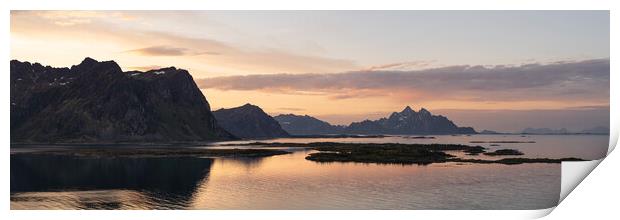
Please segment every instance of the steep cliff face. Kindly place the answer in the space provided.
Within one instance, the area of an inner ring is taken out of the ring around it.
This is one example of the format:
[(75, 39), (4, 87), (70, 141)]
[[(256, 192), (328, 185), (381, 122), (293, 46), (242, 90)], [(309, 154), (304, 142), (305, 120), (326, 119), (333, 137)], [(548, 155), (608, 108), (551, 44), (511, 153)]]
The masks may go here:
[(239, 107), (227, 109), (221, 109), (213, 112), (219, 123), (228, 131), (234, 135), (241, 138), (252, 139), (275, 138), (280, 137), (288, 137), (289, 135), (280, 125), (277, 121), (263, 111), (260, 107), (251, 104), (247, 104)]
[(12, 60), (11, 64), (11, 142), (122, 142), (129, 141), (162, 142), (227, 140), (235, 137), (218, 125), (210, 110), (209, 104), (187, 71), (173, 67), (143, 72), (125, 72), (113, 61), (99, 62), (88, 57), (81, 63), (70, 68), (56, 68)]

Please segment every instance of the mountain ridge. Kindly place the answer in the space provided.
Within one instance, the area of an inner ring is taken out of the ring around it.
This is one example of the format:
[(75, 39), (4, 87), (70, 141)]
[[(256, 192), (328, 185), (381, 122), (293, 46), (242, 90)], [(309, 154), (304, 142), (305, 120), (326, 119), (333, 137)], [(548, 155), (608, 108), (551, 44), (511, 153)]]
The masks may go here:
[(285, 130), (289, 133), (295, 135), (311, 135), (338, 134), (343, 132), (346, 126), (332, 125), (327, 122), (318, 119), (308, 115), (303, 115), (303, 116), (291, 114), (281, 114), (273, 117), (282, 127)]
[(366, 135), (381, 134), (391, 134), (395, 135), (400, 134), (473, 134), (477, 133), (472, 127), (459, 127), (443, 115), (434, 115), (425, 108), (421, 108), (419, 112), (414, 111), (410, 106), (406, 106), (401, 112), (393, 112), (387, 117), (381, 118), (377, 120), (371, 120), (367, 119), (359, 122), (353, 122), (347, 126), (335, 126), (310, 116), (301, 116), (289, 114), (274, 116), (290, 134), (299, 135), (324, 134), (320, 131), (307, 126), (310, 124), (322, 124), (322, 127), (328, 128), (341, 134), (362, 134)]
[(280, 124), (276, 120), (266, 113), (258, 106), (247, 103), (247, 104), (238, 107), (226, 109), (223, 108), (212, 112), (222, 127), (237, 137), (248, 139), (263, 139), (267, 138), (290, 137), (289, 133), (283, 129)]
[(57, 68), (39, 64), (14, 60), (10, 60), (11, 96), (11, 142), (42, 142), (46, 143), (67, 142), (161, 142), (230, 140), (236, 138), (220, 127), (211, 113), (210, 105), (195, 83), (191, 75), (185, 70), (172, 67), (143, 72), (137, 71), (124, 72), (115, 61), (100, 61), (87, 57), (80, 63), (69, 68), (65, 67)]

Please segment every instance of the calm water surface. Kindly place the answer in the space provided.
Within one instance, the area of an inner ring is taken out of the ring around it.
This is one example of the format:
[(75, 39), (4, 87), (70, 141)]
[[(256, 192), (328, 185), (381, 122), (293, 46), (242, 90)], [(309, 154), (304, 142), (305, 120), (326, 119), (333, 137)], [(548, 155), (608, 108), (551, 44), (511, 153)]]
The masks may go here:
[[(557, 164), (525, 164), (519, 165), (443, 163), (424, 166), (414, 165), (386, 165), (351, 163), (317, 163), (303, 159), (310, 151), (290, 148), (292, 154), (253, 159), (245, 158), (204, 158), (182, 157), (154, 158), (95, 158), (60, 156), (11, 155), (11, 209), (540, 209), (555, 206), (559, 200), (561, 166)], [(504, 148), (519, 149), (525, 153), (524, 157), (547, 157), (551, 158), (576, 157), (587, 159), (600, 159), (607, 152), (608, 136), (596, 135), (473, 135), (469, 136), (438, 136), (434, 139), (409, 139), (400, 137), (320, 139), (275, 139), (270, 142), (307, 142), (332, 141), (370, 143), (456, 143), (485, 146), (492, 150)], [(514, 143), (492, 146), (488, 143), (468, 143), (472, 141), (498, 141), (533, 141), (537, 143)], [(38, 150), (33, 147), (11, 148), (11, 152)]]

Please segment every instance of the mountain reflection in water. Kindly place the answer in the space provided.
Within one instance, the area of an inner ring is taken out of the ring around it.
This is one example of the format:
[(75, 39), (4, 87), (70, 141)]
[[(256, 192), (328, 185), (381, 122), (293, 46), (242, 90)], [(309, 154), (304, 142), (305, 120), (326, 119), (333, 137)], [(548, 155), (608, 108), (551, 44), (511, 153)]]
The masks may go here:
[[(51, 200), (49, 204), (54, 204), (54, 200), (76, 204), (65, 204), (58, 208), (67, 208), (66, 206), (91, 209), (110, 209), (133, 208), (143, 209), (154, 208), (186, 208), (197, 186), (208, 180), (208, 176), (213, 162), (211, 158), (179, 157), (157, 158), (103, 158), (48, 155), (17, 155), (11, 155), (11, 200), (14, 201)], [(126, 202), (132, 204), (122, 204)]]
[[(556, 206), (560, 195), (561, 177), (561, 164), (522, 164), (518, 165), (451, 163), (437, 163), (424, 166), (412, 165), (349, 163), (318, 163), (304, 159), (312, 151), (290, 148), (293, 153), (259, 158), (219, 157), (214, 159), (187, 157), (132, 158), (46, 156), (29, 153), (42, 149), (55, 148), (59, 146), (11, 147), (11, 209), (347, 209), (542, 209)], [(480, 135), (464, 136), (438, 135), (433, 139), (414, 139), (402, 137), (367, 138), (294, 138), (268, 140), (274, 142), (293, 142), (304, 143), (324, 141), (355, 143), (439, 143), (471, 145), (473, 141), (491, 151), (502, 149), (515, 149), (525, 153), (524, 157), (539, 158), (579, 157), (586, 159), (598, 159), (606, 154), (609, 137), (601, 135)], [(252, 148), (255, 146), (229, 145), (242, 142), (225, 142), (226, 146), (204, 146), (208, 148)], [(505, 156), (481, 156), (490, 159), (499, 159)], [(505, 142), (498, 145), (487, 142)]]

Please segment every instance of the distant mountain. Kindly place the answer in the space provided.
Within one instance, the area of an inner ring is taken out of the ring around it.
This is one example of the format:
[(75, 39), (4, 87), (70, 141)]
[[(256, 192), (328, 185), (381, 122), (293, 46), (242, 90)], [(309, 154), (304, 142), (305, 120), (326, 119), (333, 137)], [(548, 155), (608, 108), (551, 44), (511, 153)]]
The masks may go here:
[(490, 130), (485, 130), (478, 132), (481, 134), (501, 134), (501, 133), (496, 131)]
[(10, 85), (11, 142), (119, 142), (130, 141), (153, 142), (195, 141), (228, 140), (235, 137), (220, 127), (211, 113), (209, 104), (187, 71), (173, 67), (143, 72), (125, 72), (113, 61), (100, 62), (87, 57), (81, 63), (70, 68), (55, 68), (37, 63), (22, 62), (15, 60), (10, 61)]
[(374, 121), (368, 120), (351, 123), (346, 129), (346, 133), (361, 134), (473, 134), (477, 132), (471, 127), (458, 127), (446, 117), (439, 115), (433, 115), (427, 110), (423, 108), (418, 112), (414, 111), (408, 106), (400, 112), (394, 112), (387, 118), (383, 118)]
[(287, 115), (283, 115), (275, 116), (285, 130), (292, 134), (310, 135), (315, 134), (362, 134), (366, 135), (381, 134), (473, 134), (477, 132), (471, 127), (459, 127), (445, 117), (433, 115), (427, 110), (423, 108), (418, 112), (413, 110), (408, 106), (402, 111), (393, 113), (387, 118), (382, 118), (378, 120), (367, 120), (352, 123), (348, 126), (333, 126), (328, 123), (309, 116)]
[(608, 127), (602, 126), (598, 126), (590, 129), (586, 129), (580, 132), (580, 133), (589, 134), (608, 134), (610, 133), (610, 129)]
[(250, 139), (259, 138), (257, 139), (283, 137), (288, 137), (289, 135), (280, 125), (276, 120), (267, 114), (259, 107), (251, 104), (247, 104), (239, 107), (227, 109), (220, 109), (213, 112), (219, 124), (234, 135), (241, 138)]
[(302, 115), (286, 114), (282, 114), (274, 117), (274, 119), (278, 121), (282, 128), (292, 135), (301, 135), (334, 134), (340, 134), (344, 132), (345, 126), (335, 126), (328, 123), (307, 115), (301, 116)]
[(566, 134), (571, 133), (566, 129), (564, 128), (556, 130), (548, 128), (527, 128), (522, 131), (521, 132), (521, 133), (526, 134)]

